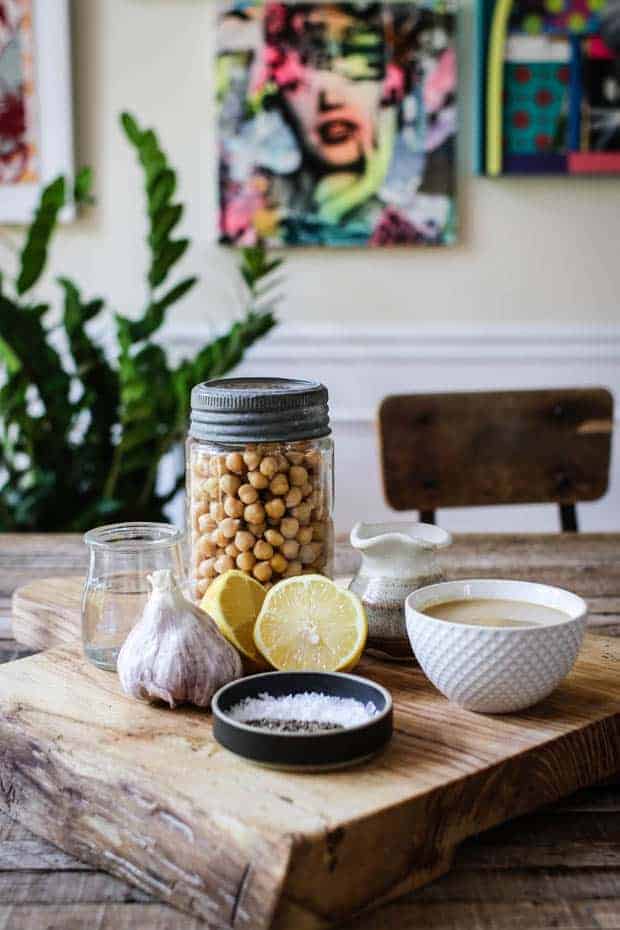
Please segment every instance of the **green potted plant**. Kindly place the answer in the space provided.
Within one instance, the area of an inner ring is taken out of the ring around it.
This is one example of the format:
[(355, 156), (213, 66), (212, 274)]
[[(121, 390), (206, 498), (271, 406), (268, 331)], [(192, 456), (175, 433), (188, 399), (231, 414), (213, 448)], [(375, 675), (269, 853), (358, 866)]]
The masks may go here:
[(49, 324), (50, 305), (36, 300), (32, 293), (45, 268), (49, 246), (62, 208), (71, 196), (78, 205), (91, 202), (92, 170), (86, 167), (77, 175), (72, 192), (61, 176), (46, 187), (21, 249), (17, 275), (13, 283), (0, 274), (0, 451), (0, 530), (79, 531), (105, 521), (165, 519), (163, 510), (184, 484), (180, 466), (172, 487), (164, 494), (156, 488), (161, 459), (184, 438), (192, 384), (228, 373), (242, 358), (245, 350), (274, 326), (275, 270), (283, 259), (270, 257), (261, 245), (240, 250), (240, 271), (249, 289), (249, 306), (244, 318), (233, 323), (227, 332), (200, 348), (194, 356), (171, 365), (163, 348), (153, 340), (170, 307), (190, 291), (198, 279), (192, 275), (169, 285), (171, 272), (186, 251), (190, 240), (173, 236), (184, 211), (175, 198), (176, 177), (154, 131), (141, 129), (134, 118), (125, 112), (120, 118), (123, 131), (136, 152), (145, 177), (149, 256), (146, 305), (137, 319), (115, 313), (116, 352), (113, 358), (86, 328), (105, 308), (103, 298), (84, 298), (75, 282), (66, 277), (58, 277), (63, 303), (59, 325)]

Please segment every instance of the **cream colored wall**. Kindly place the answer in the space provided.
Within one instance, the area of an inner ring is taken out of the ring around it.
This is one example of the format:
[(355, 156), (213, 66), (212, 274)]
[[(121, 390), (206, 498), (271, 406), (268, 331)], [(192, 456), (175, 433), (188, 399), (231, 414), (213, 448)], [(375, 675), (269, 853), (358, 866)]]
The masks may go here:
[[(382, 325), (518, 324), (543, 326), (569, 324), (616, 325), (620, 319), (620, 179), (490, 181), (468, 178), (469, 158), (464, 157), (462, 244), (451, 249), (388, 252), (308, 250), (289, 259), (286, 316), (300, 322)], [(214, 215), (212, 50), (215, 0), (72, 0), (78, 161), (95, 165), (99, 207), (60, 234), (53, 268), (74, 275), (89, 291), (105, 293), (124, 311), (140, 307), (144, 259), (140, 179), (131, 153), (118, 128), (116, 115), (125, 107), (156, 127), (181, 175), (180, 192), (189, 205), (184, 230), (194, 241), (184, 267), (202, 272), (205, 279), (174, 316), (180, 324), (202, 323), (226, 315), (227, 301), (220, 274), (215, 275)], [(464, 97), (470, 98), (469, 25), (466, 21), (463, 39)], [(469, 132), (464, 132), (463, 151), (467, 157), (470, 147)]]

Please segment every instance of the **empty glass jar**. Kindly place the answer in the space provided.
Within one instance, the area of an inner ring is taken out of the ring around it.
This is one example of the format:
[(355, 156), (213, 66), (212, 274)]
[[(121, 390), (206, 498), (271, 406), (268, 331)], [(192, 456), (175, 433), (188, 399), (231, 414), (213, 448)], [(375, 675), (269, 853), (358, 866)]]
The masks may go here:
[(171, 524), (146, 523), (121, 523), (94, 528), (85, 534), (84, 541), (90, 548), (90, 566), (82, 597), (82, 634), (84, 651), (87, 658), (99, 668), (115, 671), (118, 653), (126, 637), (141, 615), (150, 591), (148, 575), (155, 570), (170, 569), (186, 590), (187, 582), (182, 549), (183, 533)]
[(192, 392), (191, 422), (187, 448), (187, 521), (190, 532), (190, 578), (195, 598), (200, 599), (215, 576), (233, 568), (246, 572), (268, 587), (281, 579), (304, 573), (320, 573), (331, 576), (333, 555), (333, 442), (330, 435), (327, 389), (317, 382), (274, 378), (219, 379), (197, 385)]

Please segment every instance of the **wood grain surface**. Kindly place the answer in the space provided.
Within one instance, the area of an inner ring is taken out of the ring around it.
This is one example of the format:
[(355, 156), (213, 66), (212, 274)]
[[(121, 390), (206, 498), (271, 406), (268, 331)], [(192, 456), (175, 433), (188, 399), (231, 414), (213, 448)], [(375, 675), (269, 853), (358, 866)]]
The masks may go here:
[[(438, 557), (447, 578), (488, 577), (508, 577), (554, 584), (574, 590), (588, 600), (590, 612), (589, 622), (592, 627), (620, 621), (620, 596), (606, 593), (611, 584), (611, 591), (620, 592), (620, 548), (614, 538), (604, 534), (590, 534), (570, 542), (571, 536), (562, 537), (562, 547), (558, 549), (558, 535), (532, 538), (526, 535), (509, 537), (497, 535), (478, 538), (474, 546), (469, 537), (440, 552)], [(12, 630), (14, 638), (21, 644), (35, 650), (78, 644), (80, 640), (80, 602), (83, 578), (79, 576), (45, 578), (40, 576), (37, 580), (16, 588), (12, 598)], [(352, 574), (356, 565), (356, 555), (347, 544), (337, 546), (336, 563), (339, 579)]]
[[(322, 928), (428, 882), (449, 869), (456, 845), (468, 836), (620, 771), (620, 700), (617, 677), (620, 666), (620, 639), (588, 637), (573, 673), (551, 697), (525, 714), (495, 717), (472, 714), (448, 704), (417, 668), (364, 660), (359, 671), (388, 688), (394, 697), (396, 734), (383, 756), (357, 769), (330, 775), (299, 776), (256, 769), (221, 749), (213, 740), (207, 715), (184, 709), (173, 713), (130, 700), (121, 694), (116, 677), (91, 667), (75, 648), (53, 649), (0, 670), (0, 733), (4, 744), (0, 768), (0, 804), (10, 813), (72, 854), (86, 858), (184, 910), (225, 928)], [(54, 612), (49, 584), (43, 590), (45, 616)]]
[[(504, 930), (514, 927), (541, 930), (552, 926), (574, 930), (620, 927), (620, 782), (616, 780), (581, 792), (534, 815), (523, 817), (471, 838), (458, 847), (450, 872), (439, 880), (346, 924), (347, 930), (412, 930), (422, 925), (432, 930)], [(140, 890), (68, 855), (6, 816), (0, 817), (0, 926), (5, 930), (39, 929), (70, 930), (95, 926), (100, 930), (169, 930), (200, 930), (204, 922), (174, 910)], [(601, 634), (618, 634), (620, 619), (620, 590), (617, 572), (620, 536), (458, 537), (445, 566), (451, 576), (480, 575), (536, 577), (561, 577), (564, 585), (587, 595)], [(8, 607), (11, 592), (20, 583), (40, 576), (84, 571), (83, 549), (79, 537), (13, 536), (0, 537), (0, 661), (9, 661), (28, 652), (10, 638)], [(340, 570), (351, 573), (356, 562), (352, 552), (340, 547)]]
[(607, 487), (613, 420), (613, 398), (607, 389), (584, 388), (519, 391), (395, 395), (385, 398), (378, 413), (384, 486), (387, 502), (397, 510), (433, 511), (440, 507), (546, 502), (569, 505), (602, 497)]

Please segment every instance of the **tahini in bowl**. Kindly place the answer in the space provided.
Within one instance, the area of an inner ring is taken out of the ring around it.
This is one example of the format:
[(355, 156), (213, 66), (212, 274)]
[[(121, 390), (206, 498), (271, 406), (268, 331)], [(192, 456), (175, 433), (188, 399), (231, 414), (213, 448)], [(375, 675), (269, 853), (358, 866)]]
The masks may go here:
[[(487, 713), (506, 713), (525, 709), (547, 697), (571, 670), (577, 657), (586, 628), (587, 605), (583, 599), (563, 589), (541, 584), (517, 581), (474, 579), (445, 582), (421, 588), (409, 595), (405, 603), (407, 633), (414, 653), (427, 677), (448, 699), (469, 710)], [(525, 627), (485, 627), (437, 619), (422, 612), (436, 604), (472, 598), (492, 598), (525, 602), (558, 610), (566, 615), (566, 619), (552, 624), (543, 623)]]

